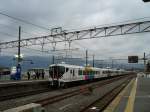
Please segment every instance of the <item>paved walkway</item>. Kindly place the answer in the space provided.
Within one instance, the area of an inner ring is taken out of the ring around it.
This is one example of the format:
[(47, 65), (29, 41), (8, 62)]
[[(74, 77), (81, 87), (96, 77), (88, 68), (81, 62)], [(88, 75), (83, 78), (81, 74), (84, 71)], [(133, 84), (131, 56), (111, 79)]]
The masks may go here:
[(105, 110), (104, 112), (150, 112), (150, 77), (137, 77), (137, 78), (132, 80), (124, 90), (119, 94)]

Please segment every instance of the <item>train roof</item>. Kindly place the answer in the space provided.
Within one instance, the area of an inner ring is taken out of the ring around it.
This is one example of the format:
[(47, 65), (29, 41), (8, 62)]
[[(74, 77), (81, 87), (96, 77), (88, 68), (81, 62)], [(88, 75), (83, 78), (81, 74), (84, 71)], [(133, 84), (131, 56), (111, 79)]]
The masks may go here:
[(70, 68), (85, 68), (82, 66), (75, 65), (65, 64), (53, 64), (48, 67), (55, 66), (62, 66)]
[[(85, 69), (85, 67), (83, 66), (74, 65), (62, 63), (58, 64), (55, 64), (49, 65), (49, 67), (54, 66), (62, 66), (70, 68), (76, 68), (81, 69)], [(118, 69), (120, 70), (116, 69), (108, 68), (104, 68), (90, 67), (89, 65), (89, 69), (98, 70), (102, 70), (106, 71), (104, 70), (117, 71), (125, 71), (122, 69)]]
[[(70, 68), (74, 68), (85, 69), (85, 67), (83, 66), (74, 65), (66, 64), (53, 64), (48, 67), (53, 66), (62, 66)], [(89, 65), (90, 70), (91, 69), (99, 70), (103, 68), (101, 68), (91, 67)]]

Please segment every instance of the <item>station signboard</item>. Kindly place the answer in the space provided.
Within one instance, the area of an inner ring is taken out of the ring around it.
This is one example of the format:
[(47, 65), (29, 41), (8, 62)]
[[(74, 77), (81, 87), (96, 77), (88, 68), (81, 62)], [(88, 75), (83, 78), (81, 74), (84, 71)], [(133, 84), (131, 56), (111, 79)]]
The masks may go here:
[(143, 2), (150, 2), (150, 0), (143, 0)]
[(128, 56), (128, 63), (138, 63), (138, 56)]

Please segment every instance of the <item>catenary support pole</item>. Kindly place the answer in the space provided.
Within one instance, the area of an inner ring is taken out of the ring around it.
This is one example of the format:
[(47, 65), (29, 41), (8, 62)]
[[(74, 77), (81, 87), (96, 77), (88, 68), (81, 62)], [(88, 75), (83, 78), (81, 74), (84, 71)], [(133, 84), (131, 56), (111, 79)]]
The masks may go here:
[(21, 37), (21, 26), (19, 26), (19, 31), (18, 44), (18, 52), (17, 65), (17, 70), (15, 78), (16, 80), (20, 80), (21, 78), (21, 55), (20, 57), (21, 51), (21, 43), (20, 45)]

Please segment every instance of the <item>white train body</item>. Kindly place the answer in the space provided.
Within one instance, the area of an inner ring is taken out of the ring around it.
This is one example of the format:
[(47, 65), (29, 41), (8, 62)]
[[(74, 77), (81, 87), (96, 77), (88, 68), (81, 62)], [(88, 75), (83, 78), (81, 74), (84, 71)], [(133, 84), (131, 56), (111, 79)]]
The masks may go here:
[(53, 85), (64, 86), (66, 83), (79, 82), (90, 80), (94, 80), (102, 78), (107, 77), (113, 76), (126, 74), (126, 71), (122, 70), (117, 70), (108, 68), (108, 69), (88, 67), (79, 66), (66, 64), (54, 64), (49, 66), (49, 80), (51, 85)]

